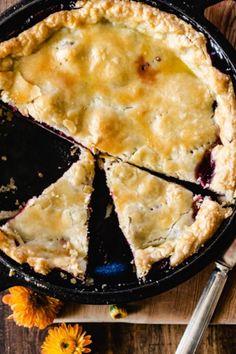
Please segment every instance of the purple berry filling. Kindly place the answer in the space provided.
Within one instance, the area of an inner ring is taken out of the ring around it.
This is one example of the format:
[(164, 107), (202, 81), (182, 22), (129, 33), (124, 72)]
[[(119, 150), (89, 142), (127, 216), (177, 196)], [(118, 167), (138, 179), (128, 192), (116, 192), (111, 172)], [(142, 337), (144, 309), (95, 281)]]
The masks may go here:
[(195, 197), (194, 195), (192, 206), (192, 216), (194, 220), (195, 220), (201, 205), (203, 201), (203, 199), (205, 198), (200, 195), (196, 195)]
[(202, 160), (198, 165), (195, 172), (196, 179), (198, 180), (203, 188), (208, 188), (214, 175), (215, 167), (215, 162), (212, 158), (212, 150), (216, 145), (220, 145), (222, 144), (220, 138), (217, 138), (217, 139), (210, 147), (205, 153)]
[(212, 160), (211, 153), (211, 151), (207, 151), (204, 156), (202, 160), (196, 169), (196, 177), (197, 179), (200, 183), (203, 188), (208, 188), (214, 174), (215, 166), (215, 162), (216, 161)]

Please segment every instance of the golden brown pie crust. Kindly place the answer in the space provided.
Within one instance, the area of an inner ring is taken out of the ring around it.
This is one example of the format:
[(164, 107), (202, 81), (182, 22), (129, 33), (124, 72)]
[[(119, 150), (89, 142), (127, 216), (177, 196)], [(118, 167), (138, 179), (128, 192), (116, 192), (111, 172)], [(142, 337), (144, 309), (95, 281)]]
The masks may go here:
[[(175, 16), (143, 4), (130, 1), (110, 0), (78, 1), (77, 9), (55, 13), (17, 37), (0, 44), (0, 86), (2, 99), (16, 106), (22, 113), (62, 131), (66, 134), (94, 151), (101, 151), (143, 167), (185, 180), (197, 182), (196, 169), (208, 149), (212, 149), (212, 158), (216, 167), (208, 187), (220, 194), (224, 194), (229, 202), (235, 195), (236, 173), (236, 104), (232, 83), (229, 77), (213, 67), (207, 51), (205, 37), (191, 26)], [(218, 103), (214, 112), (212, 108), (214, 101)], [(221, 142), (212, 147), (219, 138)]]
[(20, 263), (28, 263), (35, 271), (46, 275), (52, 268), (58, 268), (66, 271), (83, 280), (84, 278), (87, 264), (88, 246), (88, 229), (89, 205), (91, 194), (93, 190), (92, 186), (94, 175), (94, 159), (91, 153), (82, 149), (80, 160), (72, 165), (61, 178), (44, 190), (40, 196), (29, 201), (24, 209), (16, 216), (0, 228), (0, 249), (13, 259)]
[(154, 263), (170, 256), (170, 266), (176, 266), (198, 250), (209, 238), (211, 238), (223, 220), (231, 215), (231, 208), (224, 208), (218, 203), (207, 197), (201, 199), (198, 206), (199, 209), (196, 216), (194, 214), (194, 195), (183, 187), (159, 178), (126, 163), (119, 161), (106, 160), (104, 165), (106, 173), (107, 182), (114, 202), (119, 221), (119, 224), (131, 248), (134, 258), (138, 277), (144, 277), (149, 271)]
[[(139, 166), (181, 179), (197, 183), (196, 169), (209, 149), (214, 163), (214, 173), (208, 187), (218, 193), (224, 195), (227, 202), (231, 202), (236, 195), (236, 101), (232, 83), (229, 77), (213, 67), (206, 46), (206, 38), (178, 17), (140, 3), (122, 0), (91, 0), (76, 2), (77, 9), (55, 13), (18, 36), (0, 44), (0, 93), (2, 100), (17, 107), (22, 113), (61, 131), (94, 152), (100, 152), (115, 156)], [(222, 220), (230, 215), (217, 203), (205, 198), (194, 222), (187, 227), (178, 241), (168, 240), (158, 247), (132, 248), (139, 276), (147, 275), (152, 263), (171, 255), (171, 264), (176, 265), (190, 255), (215, 232)], [(9, 238), (1, 231), (1, 249), (20, 263), (27, 261), (37, 271), (45, 273), (49, 268), (60, 267), (76, 275), (85, 272), (70, 269), (50, 258), (35, 258), (34, 248), (25, 244), (21, 251), (14, 244), (14, 238)], [(121, 227), (125, 229), (123, 218), (124, 208), (117, 208)], [(115, 181), (109, 177), (109, 184), (113, 189)], [(148, 226), (143, 232), (143, 239), (148, 235)], [(146, 188), (144, 180), (135, 181)], [(130, 234), (123, 230), (128, 240)]]

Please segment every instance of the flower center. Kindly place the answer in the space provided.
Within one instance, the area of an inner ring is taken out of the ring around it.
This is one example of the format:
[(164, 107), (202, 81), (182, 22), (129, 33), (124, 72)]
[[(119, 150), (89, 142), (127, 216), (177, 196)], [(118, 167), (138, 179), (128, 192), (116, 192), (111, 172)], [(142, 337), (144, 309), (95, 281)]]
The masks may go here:
[(68, 348), (69, 346), (69, 344), (67, 343), (63, 343), (65, 342), (61, 343), (61, 348), (64, 349)]
[(61, 349), (63, 353), (68, 354), (73, 354), (75, 352), (76, 348), (76, 344), (77, 344), (75, 340), (73, 339), (67, 338), (69, 339), (65, 338), (67, 339), (63, 339), (60, 344)]
[(31, 296), (30, 297), (31, 301), (36, 309), (37, 308), (43, 307), (48, 305), (48, 301), (46, 296), (38, 294), (39, 293), (32, 292)]

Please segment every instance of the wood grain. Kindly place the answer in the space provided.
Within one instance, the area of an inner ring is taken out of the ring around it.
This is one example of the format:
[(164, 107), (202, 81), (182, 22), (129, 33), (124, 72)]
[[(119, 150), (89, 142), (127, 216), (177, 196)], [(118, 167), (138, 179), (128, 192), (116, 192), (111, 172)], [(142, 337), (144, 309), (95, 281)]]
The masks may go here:
[[(84, 328), (92, 335), (94, 344), (92, 345), (93, 354), (152, 354), (156, 353), (167, 354), (173, 354), (176, 348), (185, 327), (180, 325), (145, 325), (137, 324), (133, 325), (127, 324), (116, 323), (114, 324), (84, 324)], [(0, 354), (36, 354), (40, 353), (40, 347), (47, 331), (40, 331), (36, 329), (30, 330), (18, 327), (11, 321), (6, 319), (9, 313), (9, 308), (0, 303)], [(168, 321), (173, 322), (173, 316), (182, 318), (183, 322), (186, 321), (198, 298), (203, 285), (210, 271), (210, 267), (190, 281), (174, 290), (159, 296), (158, 299), (168, 312)], [(236, 326), (209, 326), (201, 348), (200, 346), (199, 354), (236, 354)], [(206, 10), (206, 16), (212, 22), (224, 33), (230, 42), (236, 47), (236, 5), (234, 1), (225, 1)], [(214, 318), (215, 322), (227, 321), (231, 318), (235, 318), (236, 309), (235, 302), (235, 288), (233, 289), (232, 284), (235, 280), (235, 272), (231, 275), (231, 279), (228, 284)], [(0, 11), (2, 11), (17, 1), (13, 0), (0, 0)], [(156, 321), (161, 321), (160, 316), (160, 307), (157, 309), (156, 302), (153, 303), (151, 313), (155, 315)], [(147, 300), (138, 305), (143, 307), (147, 306)], [(106, 307), (99, 309), (107, 316)], [(179, 300), (182, 295), (181, 303)]]
[(225, 36), (236, 49), (236, 8), (235, 1), (224, 1), (222, 2), (209, 8), (205, 11), (205, 14), (208, 20), (214, 24)]
[[(152, 298), (130, 304), (130, 313), (128, 317), (118, 322), (132, 323), (153, 324), (187, 324), (206, 283), (213, 269), (214, 265), (212, 264), (205, 270), (183, 284), (176, 288)], [(56, 322), (112, 322), (107, 309), (107, 306), (81, 305), (71, 303), (66, 306)], [(236, 324), (236, 272), (234, 271), (231, 275), (221, 298), (214, 316), (212, 322), (216, 324)]]
[[(133, 325), (116, 323), (118, 324), (84, 324), (83, 327), (92, 337), (93, 343), (91, 347), (93, 354), (173, 354), (184, 331), (185, 327), (180, 325), (145, 325), (135, 324)], [(29, 330), (15, 325), (9, 320), (4, 319), (9, 313), (7, 306), (0, 305), (1, 316), (0, 327), (0, 350), (1, 354), (39, 354), (42, 343), (47, 334), (47, 330), (41, 331), (34, 329)], [(207, 331), (203, 342), (199, 350), (198, 354), (235, 354), (236, 350), (236, 326), (210, 326)]]

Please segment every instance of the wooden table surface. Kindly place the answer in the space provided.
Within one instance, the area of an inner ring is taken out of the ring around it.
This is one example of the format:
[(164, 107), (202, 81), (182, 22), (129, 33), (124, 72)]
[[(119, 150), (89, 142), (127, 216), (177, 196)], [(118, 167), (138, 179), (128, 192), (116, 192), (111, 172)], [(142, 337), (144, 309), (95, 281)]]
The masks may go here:
[[(93, 353), (106, 354), (152, 354), (156, 353), (165, 354), (174, 354), (176, 347), (185, 327), (180, 325), (154, 325), (126, 324), (116, 323), (114, 324), (84, 324), (83, 326), (93, 338)], [(8, 307), (0, 304), (0, 354), (36, 354), (40, 353), (40, 346), (47, 332), (35, 329), (31, 330), (16, 326), (12, 321), (6, 319), (10, 312)], [(236, 354), (236, 326), (209, 326), (203, 342), (199, 350), (199, 354)], [(212, 22), (223, 32), (236, 49), (236, 5), (235, 1), (224, 1), (206, 10), (206, 16)], [(2, 11), (11, 5), (16, 3), (16, 0), (0, 0), (0, 11)], [(193, 290), (192, 297), (196, 296)], [(233, 276), (235, 277), (235, 271)]]

